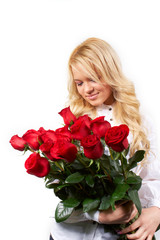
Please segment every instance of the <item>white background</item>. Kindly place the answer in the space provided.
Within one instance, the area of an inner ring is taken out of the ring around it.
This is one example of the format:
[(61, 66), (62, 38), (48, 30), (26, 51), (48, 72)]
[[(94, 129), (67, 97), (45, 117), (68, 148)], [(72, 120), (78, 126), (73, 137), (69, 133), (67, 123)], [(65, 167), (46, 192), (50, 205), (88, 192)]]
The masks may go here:
[(0, 109), (0, 145), (1, 151), (0, 178), (0, 208), (0, 218), (1, 222), (0, 239), (35, 240), (48, 240), (50, 225), (50, 216), (54, 214), (54, 208), (57, 202), (51, 190), (45, 189), (43, 180), (27, 174), (24, 168), (25, 156), (11, 148), (9, 141), (12, 135), (16, 134), (21, 135), (29, 129), (37, 129), (42, 126), (47, 129), (54, 129), (60, 126), (61, 119), (57, 113), (63, 108), (67, 95), (66, 85), (67, 79), (67, 61), (72, 50), (81, 42), (89, 37), (99, 37), (109, 42), (117, 52), (121, 59), (124, 72), (135, 84), (138, 97), (153, 119), (157, 128), (158, 144), (160, 140), (160, 127), (159, 122), (160, 112), (159, 108), (160, 98), (159, 88), (160, 74), (160, 37), (159, 32), (160, 26), (159, 1), (152, 0), (60, 0), (0, 0)]

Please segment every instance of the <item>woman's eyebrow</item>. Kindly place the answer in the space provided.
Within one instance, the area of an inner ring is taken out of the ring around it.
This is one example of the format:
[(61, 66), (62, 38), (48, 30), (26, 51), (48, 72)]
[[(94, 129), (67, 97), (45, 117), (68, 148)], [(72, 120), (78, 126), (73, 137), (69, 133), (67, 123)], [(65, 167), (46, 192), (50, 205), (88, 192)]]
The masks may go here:
[(78, 79), (74, 79), (74, 81), (83, 81), (79, 79)]

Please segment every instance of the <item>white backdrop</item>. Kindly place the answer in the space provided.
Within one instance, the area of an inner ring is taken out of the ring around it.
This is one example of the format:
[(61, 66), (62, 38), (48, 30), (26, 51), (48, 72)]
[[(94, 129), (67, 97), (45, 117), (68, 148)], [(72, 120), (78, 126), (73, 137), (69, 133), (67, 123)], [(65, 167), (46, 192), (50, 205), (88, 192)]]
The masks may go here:
[(11, 148), (9, 141), (11, 136), (15, 134), (21, 135), (30, 128), (37, 129), (42, 126), (47, 129), (54, 129), (59, 126), (61, 120), (57, 113), (63, 108), (67, 93), (66, 87), (67, 77), (67, 62), (70, 54), (76, 45), (89, 37), (99, 37), (109, 42), (117, 52), (121, 59), (124, 72), (135, 84), (138, 97), (153, 119), (157, 128), (158, 142), (160, 147), (160, 129), (159, 122), (160, 112), (159, 108), (160, 96), (159, 89), (160, 73), (159, 68), (160, 44), (160, 37), (159, 33), (160, 25), (159, 1), (152, 0), (50, 0), (0, 0), (0, 82), (1, 86), (0, 101), (1, 106), (0, 129), (1, 166), (0, 171), (1, 196), (0, 213), (1, 227), (0, 238), (4, 240), (14, 239), (33, 240), (48, 240), (50, 225), (50, 216), (54, 214), (54, 208), (57, 202), (51, 190), (45, 189), (43, 179), (39, 179), (26, 173), (24, 167), (25, 156)]

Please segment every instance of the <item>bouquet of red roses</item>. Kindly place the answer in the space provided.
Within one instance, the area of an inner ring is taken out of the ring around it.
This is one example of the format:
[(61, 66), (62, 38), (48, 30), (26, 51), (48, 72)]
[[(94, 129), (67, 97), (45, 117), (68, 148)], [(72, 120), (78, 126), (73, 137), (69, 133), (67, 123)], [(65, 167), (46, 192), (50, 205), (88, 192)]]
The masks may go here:
[[(93, 120), (87, 115), (76, 118), (69, 107), (64, 109), (59, 113), (63, 118), (64, 122), (64, 126), (55, 130), (46, 130), (41, 127), (38, 131), (34, 130), (29, 130), (21, 137), (15, 135), (11, 138), (10, 142), (14, 149), (26, 152), (29, 149), (32, 153), (25, 162), (25, 167), (28, 173), (40, 177), (44, 177), (46, 187), (54, 190), (55, 195), (59, 197), (61, 200), (56, 209), (55, 216), (57, 222), (65, 221), (72, 213), (76, 209), (82, 208), (84, 213), (93, 210), (105, 210), (111, 207), (115, 211), (115, 204), (119, 201), (124, 200), (133, 201), (137, 208), (139, 213), (141, 213), (141, 204), (138, 195), (138, 191), (141, 186), (141, 178), (135, 174), (132, 170), (144, 157), (145, 152), (141, 150), (136, 151), (132, 157), (128, 157), (129, 146), (127, 137), (129, 133), (128, 127), (124, 124), (112, 127), (109, 122), (104, 120), (104, 117), (99, 117)], [(114, 231), (117, 228), (126, 226), (114, 226), (109, 229)], [(118, 239), (127, 239), (124, 235)]]

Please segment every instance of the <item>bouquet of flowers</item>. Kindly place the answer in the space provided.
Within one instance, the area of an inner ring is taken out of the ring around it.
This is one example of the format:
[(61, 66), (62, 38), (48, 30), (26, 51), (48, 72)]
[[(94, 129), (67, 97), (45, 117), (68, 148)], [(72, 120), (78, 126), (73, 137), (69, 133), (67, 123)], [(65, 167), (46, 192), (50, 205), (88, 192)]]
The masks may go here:
[[(71, 215), (73, 211), (80, 208), (85, 212), (89, 212), (93, 210), (105, 210), (110, 207), (115, 211), (115, 205), (120, 201), (133, 201), (140, 215), (141, 211), (141, 204), (139, 199), (138, 192), (141, 186), (141, 178), (134, 173), (132, 169), (137, 166), (137, 163), (143, 160), (145, 151), (141, 150), (136, 151), (134, 155), (128, 158), (129, 146), (127, 137), (129, 133), (128, 126), (124, 124), (112, 127), (109, 122), (104, 120), (104, 117), (98, 117), (93, 120), (87, 115), (76, 118), (69, 107), (64, 109), (59, 113), (63, 118), (64, 122), (64, 126), (55, 130), (46, 130), (41, 127), (38, 131), (33, 129), (29, 130), (21, 137), (15, 135), (11, 138), (10, 142), (13, 148), (25, 152), (29, 150), (32, 152), (25, 162), (25, 166), (27, 173), (34, 175), (41, 178), (44, 177), (46, 187), (54, 190), (55, 195), (61, 200), (57, 206), (55, 213), (55, 218), (58, 223), (64, 221)], [(110, 225), (109, 231), (115, 231), (127, 225)], [(121, 235), (118, 239), (127, 239), (125, 235)], [(135, 219), (128, 223), (129, 225)]]

